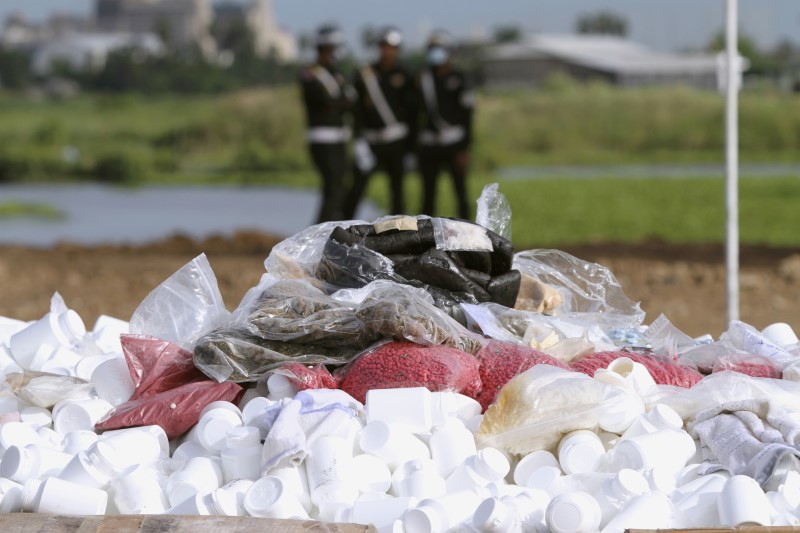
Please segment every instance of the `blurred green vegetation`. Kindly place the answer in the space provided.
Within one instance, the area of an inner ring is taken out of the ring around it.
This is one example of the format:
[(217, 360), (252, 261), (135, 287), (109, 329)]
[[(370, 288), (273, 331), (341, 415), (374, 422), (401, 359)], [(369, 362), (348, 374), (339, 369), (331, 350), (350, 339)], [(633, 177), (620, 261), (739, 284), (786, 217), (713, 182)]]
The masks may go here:
[(15, 201), (2, 201), (0, 204), (0, 219), (24, 218), (33, 218), (51, 220), (59, 220), (65, 217), (64, 213), (50, 205), (42, 203), (35, 203)]
[[(580, 242), (658, 238), (676, 242), (720, 242), (724, 236), (723, 179), (717, 178), (653, 179), (621, 179), (613, 176), (592, 180), (561, 178), (500, 180), (498, 170), (508, 166), (547, 165), (596, 165), (638, 163), (719, 163), (724, 160), (723, 99), (719, 94), (680, 87), (622, 90), (600, 84), (580, 85), (555, 77), (540, 91), (483, 92), (478, 99), (469, 194), (475, 199), (484, 185), (499, 180), (514, 212), (514, 239), (517, 244), (545, 246)], [(117, 185), (170, 184), (278, 185), (315, 188), (319, 185), (306, 151), (302, 111), (295, 86), (209, 95), (86, 94), (66, 101), (38, 100), (0, 91), (0, 182), (32, 183), (41, 182), (98, 181)], [(800, 95), (767, 90), (745, 91), (740, 96), (740, 153), (742, 162), (800, 163)], [(800, 193), (800, 180), (793, 178), (741, 178), (741, 241), (800, 246), (800, 212), (795, 205)], [(385, 209), (389, 206), (386, 177), (378, 175), (371, 183), (367, 195)], [(439, 215), (454, 215), (449, 179), (442, 175)], [(411, 213), (419, 207), (420, 189), (418, 176), (411, 175), (406, 188)]]

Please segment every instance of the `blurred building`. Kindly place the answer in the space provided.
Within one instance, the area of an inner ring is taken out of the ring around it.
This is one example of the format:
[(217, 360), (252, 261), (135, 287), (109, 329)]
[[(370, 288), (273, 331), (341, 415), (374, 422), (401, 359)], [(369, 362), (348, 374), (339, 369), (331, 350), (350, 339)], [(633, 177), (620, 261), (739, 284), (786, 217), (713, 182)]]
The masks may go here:
[(35, 23), (28, 20), (22, 13), (12, 13), (5, 19), (0, 37), (0, 45), (7, 48), (29, 50), (34, 50), (42, 44), (69, 33), (86, 31), (92, 24), (90, 20), (72, 15), (55, 13), (42, 23)]
[(157, 34), (171, 47), (180, 48), (196, 47), (207, 57), (213, 56), (217, 50), (210, 32), (213, 16), (213, 10), (210, 0), (96, 0), (95, 9), (95, 23), (98, 30), (105, 32), (117, 32), (135, 34)]
[(535, 87), (556, 73), (566, 74), (580, 81), (602, 80), (617, 86), (632, 87), (659, 85), (680, 84), (707, 89), (717, 89), (717, 58), (710, 54), (699, 54), (687, 55), (659, 52), (620, 37), (600, 35), (558, 35), (539, 34), (526, 36), (522, 41), (494, 46), (486, 51), (482, 64), (485, 83), (490, 86), (512, 87), (516, 86)]
[[(246, 3), (230, 0), (214, 4), (214, 25), (217, 31), (223, 33), (243, 27), (247, 27), (252, 35), (255, 54), (260, 57), (266, 57), (272, 54), (279, 60), (285, 62), (296, 61), (298, 54), (297, 43), (292, 33), (278, 25), (274, 12), (272, 0), (253, 0)], [(223, 43), (218, 43), (221, 48)]]
[(111, 53), (121, 50), (131, 50), (143, 57), (149, 55), (155, 55), (163, 53), (165, 48), (160, 38), (153, 33), (126, 33), (122, 32), (104, 33), (76, 33), (72, 32), (61, 35), (52, 39), (36, 48), (32, 61), (32, 68), (35, 75), (43, 76), (51, 73), (58, 66), (65, 66), (75, 71), (80, 71), (101, 69), (105, 64), (108, 57)]

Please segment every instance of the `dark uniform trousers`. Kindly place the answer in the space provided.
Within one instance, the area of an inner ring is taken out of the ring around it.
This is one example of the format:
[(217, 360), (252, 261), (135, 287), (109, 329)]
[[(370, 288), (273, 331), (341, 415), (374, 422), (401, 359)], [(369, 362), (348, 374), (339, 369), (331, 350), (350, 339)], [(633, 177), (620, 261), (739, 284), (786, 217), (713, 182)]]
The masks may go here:
[(442, 170), (446, 170), (450, 174), (456, 199), (457, 212), (460, 219), (471, 220), (470, 207), (467, 198), (467, 167), (458, 163), (458, 154), (468, 150), (460, 143), (451, 146), (433, 145), (422, 145), (418, 152), (419, 171), (423, 181), (423, 213), (433, 216), (436, 204), (438, 178)]
[(357, 164), (353, 164), (353, 185), (345, 201), (344, 213), (346, 218), (351, 219), (355, 217), (355, 212), (364, 193), (370, 178), (376, 172), (382, 170), (388, 175), (391, 195), (391, 214), (405, 214), (405, 208), (403, 194), (403, 183), (405, 171), (404, 164), (404, 157), (408, 153), (406, 140), (402, 139), (394, 142), (370, 144), (370, 148), (375, 158), (375, 165), (369, 170), (361, 170)]
[(344, 194), (343, 190), (345, 177), (347, 170), (347, 143), (309, 143), (309, 149), (313, 163), (322, 180), (322, 197), (317, 219), (317, 223), (334, 220), (342, 220), (345, 216), (342, 208)]

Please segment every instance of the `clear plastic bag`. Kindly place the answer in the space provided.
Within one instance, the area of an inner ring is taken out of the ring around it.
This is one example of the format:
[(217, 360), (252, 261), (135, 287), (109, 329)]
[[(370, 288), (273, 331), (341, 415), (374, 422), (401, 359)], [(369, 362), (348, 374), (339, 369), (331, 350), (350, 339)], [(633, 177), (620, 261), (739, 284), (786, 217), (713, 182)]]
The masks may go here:
[(269, 391), (265, 381), (273, 374), (281, 375), (286, 377), (294, 388), (298, 391), (313, 389), (338, 389), (338, 384), (333, 376), (324, 365), (320, 364), (314, 365), (305, 365), (298, 363), (287, 363), (265, 374), (259, 381), (257, 389)]
[(631, 327), (641, 324), (645, 316), (638, 302), (631, 301), (624, 293), (619, 283), (611, 271), (601, 265), (581, 260), (560, 250), (537, 249), (520, 252), (514, 255), (514, 268), (560, 291), (563, 302), (558, 309), (560, 316), (577, 313), (589, 314), (592, 320), (605, 329)]
[(505, 195), (499, 192), (499, 185), (496, 183), (486, 185), (477, 201), (477, 208), (476, 223), (492, 231), (510, 241), (512, 237), (511, 214), (511, 208)]
[(184, 347), (190, 347), (203, 333), (212, 329), (226, 320), (229, 314), (224, 305), (217, 281), (205, 254), (201, 254), (177, 271), (149, 294), (140, 304), (133, 314), (130, 323), (130, 333), (151, 335), (166, 341), (174, 342)]
[(463, 221), (440, 218), (433, 218), (432, 222), (437, 249), (448, 251), (478, 251), (493, 252), (493, 247), (492, 242), (487, 233), (486, 228), (478, 225)]
[(433, 298), (424, 290), (388, 281), (376, 281), (364, 288), (369, 290), (355, 313), (366, 329), (375, 336), (411, 341), (423, 345), (444, 345), (474, 354), (483, 347), (482, 340), (433, 304)]
[(601, 383), (585, 375), (544, 364), (535, 366), (511, 379), (501, 390), (496, 400), (487, 410), (476, 434), (476, 440), (480, 447), (490, 446), (502, 449), (511, 454), (524, 454), (538, 450), (553, 449), (565, 434), (578, 429), (594, 429), (605, 412), (624, 399), (624, 391)]
[(670, 385), (685, 388), (690, 388), (700, 381), (704, 377), (698, 372), (692, 368), (678, 364), (667, 357), (654, 354), (641, 354), (634, 352), (614, 351), (616, 352), (599, 352), (578, 357), (569, 364), (572, 369), (590, 376), (594, 376), (596, 370), (600, 368), (607, 368), (611, 362), (621, 357), (626, 357), (645, 366), (656, 383), (660, 385)]
[(782, 368), (787, 365), (797, 360), (797, 356), (784, 348), (772, 342), (754, 327), (740, 321), (731, 321), (728, 329), (720, 336), (719, 343), (723, 345), (727, 345), (739, 351), (755, 355), (767, 357)]
[(5, 377), (5, 384), (10, 388), (2, 391), (2, 396), (7, 396), (9, 392), (13, 392), (23, 402), (43, 408), (51, 408), (60, 401), (68, 399), (81, 399), (89, 397), (93, 394), (94, 385), (75, 377), (63, 376), (31, 371), (27, 371), (20, 373), (11, 373)]
[(783, 373), (781, 367), (768, 357), (743, 353), (739, 353), (717, 358), (715, 361), (712, 369), (712, 373), (727, 371), (738, 372), (753, 377), (777, 379), (782, 379)]
[(183, 349), (174, 343), (146, 335), (121, 335), (121, 342), (125, 358), (135, 389), (131, 399), (136, 399), (155, 395), (175, 388), (190, 382), (204, 380), (206, 376), (194, 365), (192, 353)]
[(481, 387), (478, 362), (475, 357), (462, 351), (442, 345), (432, 346), (425, 346), (405, 341), (391, 341), (368, 349), (346, 367), (337, 370), (336, 375), (340, 383), (340, 389), (348, 393), (361, 403), (365, 402), (367, 391), (374, 389), (417, 387), (425, 387), (434, 392), (449, 390), (473, 397), (477, 395)]
[(476, 355), (480, 365), (481, 391), (475, 399), (480, 403), (484, 411), (493, 403), (502, 387), (515, 376), (538, 364), (547, 364), (552, 366), (569, 370), (569, 367), (556, 359), (542, 352), (516, 343), (493, 340), (487, 343)]

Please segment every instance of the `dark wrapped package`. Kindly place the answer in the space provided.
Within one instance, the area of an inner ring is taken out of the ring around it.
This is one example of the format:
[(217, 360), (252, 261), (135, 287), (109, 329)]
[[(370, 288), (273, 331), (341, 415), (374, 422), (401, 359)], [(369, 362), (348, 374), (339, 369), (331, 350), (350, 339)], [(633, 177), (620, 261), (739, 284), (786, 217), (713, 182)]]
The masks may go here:
[(514, 307), (519, 291), (521, 283), (521, 275), (519, 271), (515, 270), (511, 270), (503, 274), (493, 277), (489, 283), (487, 288), (490, 295), (490, 300), (494, 302), (510, 308)]

